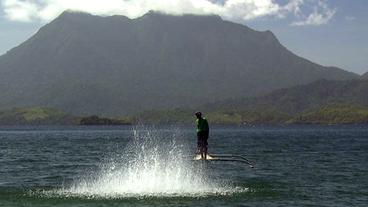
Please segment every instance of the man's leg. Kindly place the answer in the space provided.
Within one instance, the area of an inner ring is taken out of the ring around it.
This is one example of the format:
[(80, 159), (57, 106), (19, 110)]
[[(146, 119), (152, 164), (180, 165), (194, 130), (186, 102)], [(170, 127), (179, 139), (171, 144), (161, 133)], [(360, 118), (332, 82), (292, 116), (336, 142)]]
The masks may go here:
[(195, 153), (200, 154), (201, 152), (201, 136), (199, 131), (197, 134), (197, 152)]
[(208, 142), (209, 133), (208, 131), (204, 133), (203, 140), (203, 148), (204, 158), (207, 159)]
[(201, 140), (201, 148), (200, 152), (201, 150), (200, 154), (201, 152), (201, 157), (202, 159), (206, 159), (205, 150), (205, 145), (203, 137)]
[(204, 159), (207, 159), (207, 147), (206, 143), (204, 143), (203, 148)]

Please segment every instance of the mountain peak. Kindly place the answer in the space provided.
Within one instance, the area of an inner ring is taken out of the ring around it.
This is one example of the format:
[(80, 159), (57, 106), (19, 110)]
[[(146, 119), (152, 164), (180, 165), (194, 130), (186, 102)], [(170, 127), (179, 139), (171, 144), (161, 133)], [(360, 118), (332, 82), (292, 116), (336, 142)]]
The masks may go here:
[(69, 18), (86, 17), (90, 17), (94, 15), (85, 12), (72, 10), (66, 10), (60, 14), (57, 18), (57, 19), (62, 18)]
[(143, 19), (150, 18), (169, 18), (176, 17), (183, 18), (200, 19), (210, 19), (220, 21), (218, 20), (222, 21), (222, 18), (218, 15), (210, 15), (212, 14), (204, 15), (186, 14), (178, 15), (172, 14), (168, 14), (163, 12), (151, 10), (149, 11), (141, 17), (139, 17)]
[[(151, 10), (146, 13), (140, 17), (136, 18), (139, 19), (143, 19), (172, 18), (179, 17), (177, 18), (202, 19), (208, 19), (220, 21), (223, 21), (221, 17), (218, 15), (209, 15), (211, 14), (205, 15), (186, 14), (180, 15), (175, 15), (153, 10)], [(104, 16), (94, 15), (92, 14), (80, 11), (72, 10), (66, 10), (60, 14), (55, 20), (60, 19), (73, 19), (77, 18), (96, 17), (106, 17)], [(107, 18), (114, 17), (122, 17), (129, 18), (123, 15), (113, 15), (111, 16), (106, 16)]]

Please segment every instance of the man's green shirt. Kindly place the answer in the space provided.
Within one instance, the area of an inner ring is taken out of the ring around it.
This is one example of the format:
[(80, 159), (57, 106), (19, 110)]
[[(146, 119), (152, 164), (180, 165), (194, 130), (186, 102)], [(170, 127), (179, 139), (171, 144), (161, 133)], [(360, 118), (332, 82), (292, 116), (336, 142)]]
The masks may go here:
[(207, 120), (204, 118), (200, 118), (196, 120), (197, 126), (197, 132), (208, 131), (209, 131), (209, 126)]

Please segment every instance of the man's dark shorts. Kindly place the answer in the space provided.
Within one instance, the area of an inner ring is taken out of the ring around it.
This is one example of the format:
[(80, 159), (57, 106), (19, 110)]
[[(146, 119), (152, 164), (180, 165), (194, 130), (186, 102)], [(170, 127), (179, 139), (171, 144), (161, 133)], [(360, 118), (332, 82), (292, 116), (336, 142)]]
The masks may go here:
[(202, 132), (197, 132), (197, 134), (198, 142), (197, 140), (198, 147), (207, 147), (208, 143), (207, 141), (209, 136), (209, 131), (200, 131)]

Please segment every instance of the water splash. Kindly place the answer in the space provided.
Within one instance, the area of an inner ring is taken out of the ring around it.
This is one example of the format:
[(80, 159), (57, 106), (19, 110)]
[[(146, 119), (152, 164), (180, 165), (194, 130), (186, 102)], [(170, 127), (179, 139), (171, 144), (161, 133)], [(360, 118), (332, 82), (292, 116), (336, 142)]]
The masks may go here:
[(210, 178), (205, 166), (195, 165), (185, 155), (186, 147), (181, 140), (185, 140), (180, 135), (179, 130), (164, 133), (162, 130), (148, 129), (134, 129), (133, 139), (128, 146), (120, 156), (116, 156), (109, 162), (103, 165), (99, 173), (90, 173), (88, 177), (75, 182), (72, 186), (63, 188), (54, 193), (66, 196), (80, 196), (110, 198), (131, 197), (198, 197), (212, 195), (223, 195), (247, 191), (243, 188), (233, 188), (226, 184), (214, 180)]

